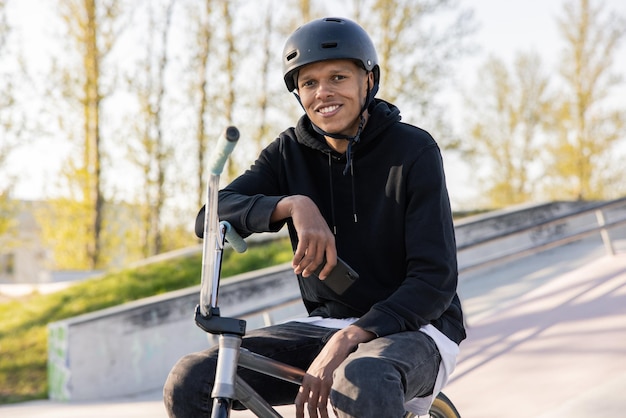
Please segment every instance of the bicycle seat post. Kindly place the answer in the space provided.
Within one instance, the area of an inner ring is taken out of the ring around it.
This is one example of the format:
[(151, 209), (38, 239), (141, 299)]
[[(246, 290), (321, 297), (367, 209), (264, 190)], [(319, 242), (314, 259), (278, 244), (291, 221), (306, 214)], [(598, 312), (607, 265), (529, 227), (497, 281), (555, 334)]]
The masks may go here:
[(241, 343), (241, 336), (229, 334), (221, 334), (219, 340), (219, 357), (217, 365), (214, 387), (212, 393), (212, 398), (235, 399), (235, 383), (237, 366), (239, 361), (239, 355)]

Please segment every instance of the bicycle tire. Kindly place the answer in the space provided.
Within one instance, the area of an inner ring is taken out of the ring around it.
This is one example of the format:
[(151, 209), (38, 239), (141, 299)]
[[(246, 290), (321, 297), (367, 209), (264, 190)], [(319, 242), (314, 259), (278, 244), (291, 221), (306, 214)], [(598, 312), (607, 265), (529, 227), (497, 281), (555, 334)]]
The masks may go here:
[[(439, 393), (433, 402), (430, 409), (429, 414), (431, 418), (461, 418), (459, 413), (454, 405), (451, 401), (445, 394)], [(404, 418), (414, 418), (417, 416), (412, 413), (408, 412)]]

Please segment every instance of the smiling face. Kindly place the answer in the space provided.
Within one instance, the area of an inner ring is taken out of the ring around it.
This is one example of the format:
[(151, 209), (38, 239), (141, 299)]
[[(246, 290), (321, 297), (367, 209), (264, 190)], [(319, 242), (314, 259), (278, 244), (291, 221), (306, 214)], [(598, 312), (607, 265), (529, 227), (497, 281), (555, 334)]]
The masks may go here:
[(359, 114), (363, 105), (367, 91), (368, 82), (373, 83), (373, 73), (368, 73), (351, 60), (332, 60), (313, 63), (302, 67), (299, 71), (297, 79), (297, 89), (303, 106), (307, 114), (313, 123), (323, 130), (334, 134), (355, 135), (360, 121)]

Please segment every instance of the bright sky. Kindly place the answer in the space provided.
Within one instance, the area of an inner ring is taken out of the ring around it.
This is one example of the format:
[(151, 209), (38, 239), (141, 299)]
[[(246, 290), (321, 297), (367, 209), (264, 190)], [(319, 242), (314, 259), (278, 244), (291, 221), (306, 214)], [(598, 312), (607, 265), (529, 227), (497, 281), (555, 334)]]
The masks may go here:
[[(481, 49), (477, 55), (459, 65), (460, 77), (471, 84), (477, 76), (475, 69), (490, 53), (510, 64), (517, 53), (535, 49), (542, 55), (546, 68), (551, 70), (556, 67), (561, 47), (561, 41), (556, 22), (556, 16), (562, 15), (563, 0), (461, 0), (462, 7), (474, 9), (476, 21), (481, 25), (474, 39)], [(26, 148), (15, 154), (10, 165), (13, 171), (19, 170), (21, 178), (16, 190), (16, 197), (27, 199), (39, 198), (52, 187), (48, 181), (58, 167), (58, 159), (55, 160), (55, 145), (38, 143), (36, 150)], [(444, 156), (450, 192), (455, 210), (468, 205), (474, 197), (466, 180), (470, 175), (468, 167), (457, 158)], [(626, 17), (626, 0), (605, 0), (607, 8)], [(617, 68), (626, 69), (626, 45), (623, 45), (619, 63)], [(20, 6), (30, 10), (33, 3), (41, 3), (37, 0), (19, 0)], [(43, 14), (28, 13), (29, 19), (35, 19)]]

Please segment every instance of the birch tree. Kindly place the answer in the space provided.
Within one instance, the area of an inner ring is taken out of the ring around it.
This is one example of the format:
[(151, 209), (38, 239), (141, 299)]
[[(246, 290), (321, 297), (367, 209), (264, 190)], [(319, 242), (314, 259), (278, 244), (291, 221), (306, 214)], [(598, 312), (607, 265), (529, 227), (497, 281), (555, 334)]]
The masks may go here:
[(263, 20), (261, 49), (262, 53), (260, 59), (259, 78), (260, 78), (258, 98), (258, 110), (259, 118), (258, 127), (254, 136), (254, 141), (260, 148), (270, 131), (270, 124), (268, 120), (268, 112), (271, 104), (269, 99), (270, 93), (270, 70), (272, 60), (279, 55), (274, 53), (271, 40), (272, 38), (273, 19), (274, 14), (270, 6), (264, 10), (265, 16)]
[(611, 188), (623, 183), (624, 174), (623, 161), (612, 161), (610, 156), (618, 139), (624, 140), (624, 129), (626, 125), (626, 112), (622, 109), (611, 107), (609, 98), (612, 89), (622, 82), (622, 77), (615, 74), (613, 67), (615, 56), (626, 32), (626, 20), (617, 14), (608, 11), (602, 3), (589, 0), (578, 0), (564, 3), (563, 14), (558, 20), (558, 26), (565, 42), (561, 68), (561, 73), (565, 86), (555, 117), (553, 128), (557, 138), (549, 149), (550, 182), (549, 189), (553, 198), (597, 199), (606, 197)]
[(194, 134), (196, 146), (196, 157), (197, 165), (196, 169), (197, 193), (196, 207), (201, 207), (205, 198), (204, 185), (206, 178), (206, 159), (210, 133), (207, 130), (207, 111), (212, 100), (209, 90), (209, 69), (212, 46), (212, 39), (213, 31), (210, 24), (210, 17), (213, 11), (213, 0), (205, 0), (200, 6), (194, 4), (188, 11), (188, 18), (193, 26), (193, 33), (191, 49), (193, 51), (191, 59), (191, 68), (192, 78), (189, 93), (193, 105), (192, 116), (195, 120), (195, 130)]
[[(190, 70), (193, 75), (189, 85), (189, 93), (192, 103), (192, 111), (195, 128), (194, 137), (197, 166), (196, 171), (197, 190), (196, 199), (198, 207), (204, 203), (206, 178), (208, 174), (205, 167), (207, 157), (211, 150), (211, 145), (228, 125), (234, 124), (234, 113), (237, 97), (235, 80), (238, 67), (239, 55), (234, 28), (235, 10), (242, 5), (238, 2), (206, 0), (201, 3), (192, 3), (187, 14), (193, 28), (190, 43), (192, 54), (190, 61)], [(231, 168), (229, 163), (224, 177), (232, 176), (236, 170)]]
[(166, 182), (167, 170), (171, 163), (172, 150), (168, 147), (164, 131), (165, 118), (164, 111), (166, 95), (166, 72), (168, 64), (168, 41), (173, 9), (174, 0), (168, 0), (167, 3), (153, 2), (146, 2), (148, 22), (144, 55), (138, 64), (137, 72), (129, 81), (130, 90), (135, 93), (140, 108), (134, 128), (138, 140), (131, 147), (130, 158), (139, 169), (142, 176), (142, 185), (140, 193), (142, 200), (140, 204), (142, 215), (142, 234), (141, 243), (143, 255), (148, 256), (158, 254), (163, 250), (162, 219), (166, 196)]
[[(222, 61), (223, 65), (221, 69), (225, 78), (225, 82), (223, 85), (222, 96), (223, 96), (221, 109), (227, 126), (235, 123), (234, 116), (234, 112), (236, 96), (235, 76), (237, 72), (237, 67), (236, 63), (239, 62), (240, 54), (236, 47), (233, 23), (235, 13), (233, 11), (238, 6), (237, 2), (227, 1), (221, 1), (221, 16), (223, 24), (223, 44), (225, 49)], [(227, 164), (227, 175), (232, 178), (239, 172), (232, 164)]]
[(442, 145), (455, 146), (452, 136), (451, 128), (445, 120), (445, 107), (437, 101), (438, 95), (452, 77), (453, 63), (467, 51), (467, 36), (473, 32), (473, 19), (471, 13), (459, 9), (457, 0), (355, 0), (354, 14), (359, 16), (359, 21), (372, 37), (376, 46), (381, 67), (380, 97), (398, 105), (408, 120), (436, 133)]
[[(76, 113), (71, 116), (61, 115), (62, 127), (69, 137), (74, 137), (82, 151), (82, 158), (71, 158), (66, 165), (65, 175), (70, 187), (74, 192), (72, 199), (73, 215), (68, 218), (73, 220), (76, 233), (73, 239), (83, 242), (87, 268), (94, 268), (102, 265), (102, 237), (104, 214), (104, 198), (102, 180), (103, 144), (101, 120), (104, 100), (111, 91), (111, 87), (105, 88), (104, 81), (104, 63), (113, 46), (118, 34), (118, 22), (121, 11), (119, 0), (59, 0), (59, 12), (64, 22), (70, 44), (78, 59), (79, 63), (56, 69), (60, 74), (63, 97), (69, 104), (69, 108)], [(81, 121), (79, 131), (73, 131), (74, 121), (70, 120), (72, 116)]]
[[(8, 231), (13, 222), (14, 215), (10, 198), (13, 181), (8, 173), (3, 170), (10, 153), (14, 147), (16, 143), (12, 136), (14, 112), (14, 87), (11, 74), (4, 74), (5, 70), (0, 67), (0, 90), (3, 92), (0, 96), (0, 137), (3, 138), (0, 143), (0, 237)], [(0, 62), (8, 62), (8, 55), (6, 46), (10, 30), (7, 19), (7, 0), (0, 0)]]
[[(256, 34), (252, 33), (246, 34), (251, 38), (257, 39), (257, 46), (253, 62), (260, 63), (256, 75), (257, 81), (251, 89), (251, 94), (258, 99), (249, 105), (255, 109), (253, 113), (255, 126), (253, 130), (253, 140), (258, 150), (265, 146), (273, 137), (286, 128), (285, 120), (292, 120), (294, 124), (302, 111), (295, 98), (291, 99), (288, 95), (282, 77), (276, 77), (282, 73), (282, 62), (281, 57), (283, 44), (291, 32), (301, 25), (313, 19), (316, 14), (324, 15), (314, 7), (309, 0), (297, 0), (293, 8), (289, 8), (289, 14), (283, 15), (277, 13), (276, 6), (279, 1), (269, 0), (263, 9), (264, 18), (259, 20), (262, 26), (255, 28)], [(283, 96), (286, 100), (280, 100)]]
[(478, 167), (487, 167), (486, 171), (476, 170), (478, 182), (490, 200), (485, 203), (493, 207), (500, 207), (529, 201), (533, 195), (535, 182), (541, 172), (541, 168), (535, 163), (539, 155), (541, 130), (545, 125), (551, 98), (548, 91), (549, 79), (543, 70), (540, 57), (534, 53), (519, 53), (516, 58), (514, 72), (509, 71), (504, 63), (496, 57), (490, 57), (479, 71), (480, 76), (474, 89), (474, 94), (468, 98), (468, 108), (481, 109), (470, 122), (471, 142), (465, 145), (466, 156)]

